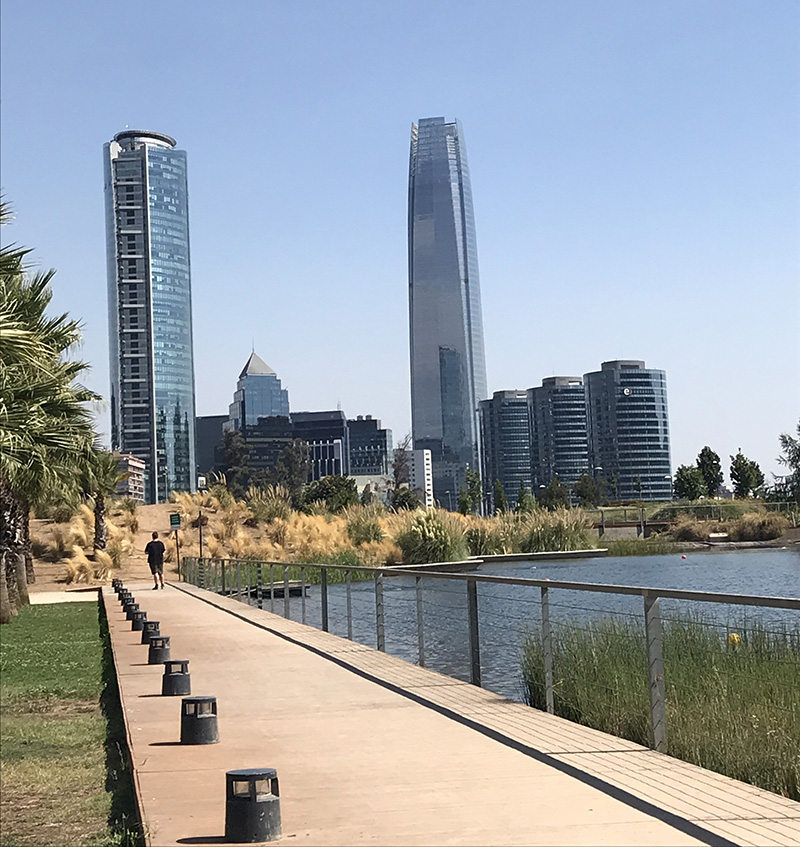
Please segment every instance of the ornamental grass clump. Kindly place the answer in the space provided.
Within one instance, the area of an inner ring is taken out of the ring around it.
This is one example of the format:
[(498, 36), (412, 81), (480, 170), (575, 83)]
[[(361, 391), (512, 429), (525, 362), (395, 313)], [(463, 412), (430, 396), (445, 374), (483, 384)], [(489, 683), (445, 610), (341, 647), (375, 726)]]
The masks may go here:
[(346, 525), (346, 532), (351, 541), (357, 546), (372, 542), (382, 542), (384, 538), (384, 531), (379, 520), (385, 513), (385, 509), (380, 504), (370, 504), (368, 505), (349, 506), (341, 513)]
[(412, 514), (406, 526), (395, 539), (402, 552), (404, 562), (410, 564), (455, 561), (463, 559), (467, 554), (464, 525), (458, 517), (442, 510), (429, 509), (423, 512), (417, 512)]
[(789, 520), (781, 514), (773, 513), (765, 513), (763, 514), (747, 514), (735, 521), (728, 531), (731, 540), (740, 541), (760, 541), (777, 539), (789, 529)]
[(255, 524), (264, 523), (271, 523), (277, 519), (287, 520), (292, 513), (291, 496), (289, 489), (282, 485), (267, 485), (262, 488), (251, 486), (248, 490), (246, 498)]
[(539, 510), (525, 516), (521, 531), (520, 552), (527, 553), (588, 549), (597, 546), (592, 536), (590, 521), (582, 510), (560, 508), (550, 512)]

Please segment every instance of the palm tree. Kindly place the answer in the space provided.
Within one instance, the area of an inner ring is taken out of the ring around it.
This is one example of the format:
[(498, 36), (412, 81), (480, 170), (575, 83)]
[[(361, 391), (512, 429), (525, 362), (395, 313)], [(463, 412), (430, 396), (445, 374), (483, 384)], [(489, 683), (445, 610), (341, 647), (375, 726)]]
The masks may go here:
[(118, 484), (127, 478), (129, 474), (120, 472), (118, 457), (109, 452), (95, 449), (84, 467), (82, 483), (84, 494), (92, 499), (94, 504), (94, 550), (104, 550), (107, 544), (108, 536), (106, 521), (106, 499), (115, 493)]
[[(95, 436), (87, 402), (100, 398), (75, 382), (87, 366), (80, 361), (64, 361), (65, 352), (81, 340), (80, 324), (66, 315), (51, 317), (44, 314), (52, 299), (50, 282), (54, 272), (27, 274), (24, 259), (30, 251), (11, 245), (0, 249), (0, 333), (4, 341), (0, 349), (0, 584), (0, 623), (8, 622), (21, 606), (28, 602), (27, 585), (33, 576), (29, 548), (29, 509), (49, 492), (74, 486), (75, 467), (90, 453)], [(0, 223), (7, 223), (9, 218), (7, 206), (0, 203)]]

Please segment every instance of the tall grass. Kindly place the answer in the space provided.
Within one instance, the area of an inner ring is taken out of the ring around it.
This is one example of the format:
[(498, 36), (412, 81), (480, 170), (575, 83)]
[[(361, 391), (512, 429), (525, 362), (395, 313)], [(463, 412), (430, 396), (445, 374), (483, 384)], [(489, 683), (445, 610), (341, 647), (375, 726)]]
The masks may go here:
[(457, 516), (442, 510), (431, 509), (412, 513), (405, 528), (401, 530), (396, 539), (402, 553), (404, 562), (411, 564), (456, 561), (466, 558), (468, 550), (465, 537), (465, 528), (463, 523)]
[[(800, 704), (796, 693), (800, 690), (800, 627), (769, 630), (758, 624), (743, 620), (723, 631), (694, 617), (664, 622), (663, 640), (667, 709), (667, 741), (671, 755), (794, 799), (800, 799)], [(555, 713), (572, 720), (650, 747), (646, 649), (641, 625), (606, 618), (594, 623), (571, 622), (557, 626), (553, 641)], [(543, 655), (540, 634), (531, 632), (524, 639), (521, 658), (522, 677), (528, 703), (542, 710), (545, 706)]]

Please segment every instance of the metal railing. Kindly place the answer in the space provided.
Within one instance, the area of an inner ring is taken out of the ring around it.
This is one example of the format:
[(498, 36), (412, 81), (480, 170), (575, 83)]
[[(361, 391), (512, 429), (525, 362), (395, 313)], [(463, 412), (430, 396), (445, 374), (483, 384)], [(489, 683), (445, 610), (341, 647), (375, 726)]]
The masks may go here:
[[(314, 625), (308, 614), (307, 594), (312, 587), (319, 590), (319, 627), (324, 631), (331, 631), (331, 593), (334, 583), (338, 596), (343, 589), (345, 613), (340, 622), (348, 638), (354, 640), (354, 624), (359, 625), (361, 638), (365, 636), (364, 621), (374, 619), (374, 645), (385, 653), (387, 629), (386, 580), (405, 584), (393, 602), (407, 605), (392, 621), (413, 629), (414, 654), (406, 643), (403, 658), (413, 659), (422, 667), (436, 655), (436, 647), (426, 640), (426, 634), (443, 620), (464, 624), (463, 618), (453, 614), (453, 590), (447, 590), (446, 603), (431, 601), (426, 595), (444, 594), (442, 586), (464, 583), (465, 593), (454, 604), (466, 618), (469, 682), (482, 686), (482, 626), (501, 630), (501, 640), (509, 633), (514, 619), (538, 623), (543, 657), (545, 708), (550, 714), (555, 712), (553, 605), (589, 613), (597, 610), (553, 601), (554, 593), (566, 592), (640, 599), (642, 604), (638, 614), (632, 606), (628, 612), (613, 612), (642, 622), (646, 653), (650, 735), (654, 750), (667, 751), (667, 709), (662, 638), (662, 600), (718, 604), (776, 610), (800, 611), (800, 598), (732, 594), (622, 585), (497, 576), (472, 572), (443, 572), (407, 567), (372, 568), (346, 565), (291, 565), (283, 562), (182, 558), (182, 578), (193, 584), (276, 613), (276, 593), (282, 601), (282, 615), (302, 622)], [(538, 596), (534, 601), (508, 593), (501, 599), (505, 605), (523, 604), (523, 615), (489, 609), (492, 589), (512, 586), (535, 591)], [(367, 582), (373, 582), (374, 610), (364, 596)], [(479, 600), (478, 585), (483, 586), (483, 612)], [(292, 593), (299, 599), (299, 610), (290, 600)]]

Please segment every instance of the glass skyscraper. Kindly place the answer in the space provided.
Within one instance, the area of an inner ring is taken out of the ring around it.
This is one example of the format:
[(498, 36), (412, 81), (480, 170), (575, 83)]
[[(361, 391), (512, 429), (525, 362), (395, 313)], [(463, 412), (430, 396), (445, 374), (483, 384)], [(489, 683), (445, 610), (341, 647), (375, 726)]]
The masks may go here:
[(409, 290), (412, 425), (414, 448), (431, 450), (434, 494), (441, 505), (452, 509), (463, 486), (467, 467), (480, 468), (480, 455), (477, 411), (479, 402), (487, 396), (481, 304), (471, 186), (462, 129), (459, 121), (447, 122), (444, 117), (426, 118), (412, 125), (409, 179)]
[(615, 360), (602, 363), (601, 370), (584, 375), (588, 426), (588, 442), (589, 460), (594, 473), (604, 478), (608, 487), (607, 496), (613, 500), (637, 500), (656, 501), (672, 499), (672, 490), (666, 376), (663, 370), (647, 369), (642, 360)]
[(528, 413), (527, 392), (518, 390), (495, 391), (492, 398), (479, 402), (479, 416), (481, 433), (483, 486), (485, 501), (492, 505), (492, 512), (497, 508), (494, 486), (499, 480), (511, 508), (516, 508), (520, 487), (531, 489), (531, 434)]
[(161, 133), (125, 130), (104, 145), (104, 168), (111, 386), (111, 447), (136, 456), (145, 461), (145, 497), (148, 502), (162, 502), (172, 490), (194, 490), (196, 475), (195, 450), (195, 411), (186, 151), (176, 149), (175, 139)]
[(288, 390), (283, 388), (280, 380), (272, 369), (253, 351), (239, 376), (233, 402), (229, 407), (229, 419), (224, 428), (228, 430), (241, 430), (246, 426), (256, 426), (259, 418), (277, 416), (289, 417), (289, 403)]

